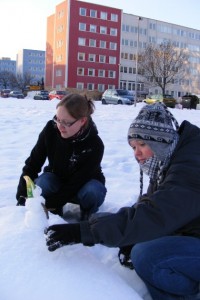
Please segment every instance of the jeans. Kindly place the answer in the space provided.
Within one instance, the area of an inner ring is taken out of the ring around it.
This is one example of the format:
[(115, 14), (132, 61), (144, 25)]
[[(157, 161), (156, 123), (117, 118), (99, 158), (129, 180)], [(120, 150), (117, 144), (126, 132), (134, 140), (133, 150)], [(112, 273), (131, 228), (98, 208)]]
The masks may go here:
[(158, 300), (164, 300), (181, 299), (185, 300), (200, 299), (199, 289), (200, 275), (200, 239), (198, 238), (186, 236), (167, 236), (150, 241), (137, 244), (132, 248), (131, 255), (131, 259), (137, 273), (145, 283), (153, 299)]
[[(90, 214), (97, 212), (99, 207), (101, 206), (104, 201), (106, 194), (107, 191), (105, 187), (100, 181), (93, 179), (89, 181), (78, 190), (76, 196), (72, 199), (67, 199), (67, 194), (66, 197), (67, 201), (65, 202), (79, 204), (82, 211), (86, 211), (89, 215)], [(41, 175), (35, 180), (35, 184), (42, 188), (42, 195), (44, 198), (52, 196), (54, 194), (58, 193), (61, 188), (63, 184), (60, 180), (54, 173), (46, 172)]]

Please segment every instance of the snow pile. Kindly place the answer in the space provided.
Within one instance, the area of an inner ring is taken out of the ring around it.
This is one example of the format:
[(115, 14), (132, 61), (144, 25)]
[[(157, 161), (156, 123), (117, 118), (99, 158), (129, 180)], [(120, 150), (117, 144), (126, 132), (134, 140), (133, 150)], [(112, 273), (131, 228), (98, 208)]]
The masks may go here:
[[(88, 248), (81, 245), (75, 245), (61, 248), (53, 253), (48, 251), (45, 242), (45, 235), (38, 228), (38, 221), (41, 222), (35, 212), (36, 205), (32, 205), (35, 199), (33, 197), (28, 204), (29, 211), (26, 207), (15, 206), (5, 207), (0, 209), (0, 217), (1, 221), (0, 226), (0, 250), (1, 254), (0, 259), (0, 266), (1, 272), (0, 276), (1, 292), (0, 300), (20, 300), (24, 299), (35, 300), (41, 300), (45, 299), (52, 300), (64, 300), (68, 299), (72, 300), (83, 299), (81, 300), (104, 299), (122, 300), (125, 294), (127, 300), (142, 299), (132, 288), (113, 271), (109, 269), (98, 260)], [(64, 223), (60, 217), (50, 214), (49, 224), (56, 223)], [(44, 211), (42, 214), (38, 211), (42, 219), (44, 219)], [(27, 228), (27, 213), (29, 213), (29, 220)]]
[(34, 190), (33, 191), (33, 198), (27, 198), (26, 203), (26, 207), (27, 211), (25, 214), (25, 223), (28, 228), (36, 229), (41, 230), (44, 232), (44, 230), (48, 225), (47, 218), (48, 218), (47, 214), (43, 205), (45, 204), (45, 199), (41, 196), (41, 192), (42, 192), (40, 187), (36, 186)]

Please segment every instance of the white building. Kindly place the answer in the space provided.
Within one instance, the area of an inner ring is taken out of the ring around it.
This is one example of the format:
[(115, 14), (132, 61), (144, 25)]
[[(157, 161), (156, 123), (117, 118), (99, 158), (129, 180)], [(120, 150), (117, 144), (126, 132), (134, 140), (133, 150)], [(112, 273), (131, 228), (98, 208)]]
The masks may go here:
[(121, 43), (120, 74), (119, 82), (121, 88), (126, 88), (130, 90), (135, 90), (135, 82), (138, 82), (137, 89), (139, 91), (149, 92), (153, 94), (160, 92), (159, 88), (152, 88), (148, 91), (145, 87), (139, 75), (139, 81), (136, 77), (136, 57), (137, 51), (141, 51), (142, 47), (144, 50), (148, 43), (160, 44), (166, 40), (170, 41), (178, 48), (188, 49), (190, 67), (188, 70), (188, 76), (178, 82), (167, 87), (166, 93), (174, 95), (176, 98), (188, 93), (200, 94), (200, 30), (196, 30), (191, 28), (156, 20), (123, 13), (121, 37)]

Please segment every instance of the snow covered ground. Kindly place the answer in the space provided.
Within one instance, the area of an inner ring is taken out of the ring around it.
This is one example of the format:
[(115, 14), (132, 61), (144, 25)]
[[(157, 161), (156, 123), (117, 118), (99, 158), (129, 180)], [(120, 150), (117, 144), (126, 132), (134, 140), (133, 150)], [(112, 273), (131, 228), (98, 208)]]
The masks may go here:
[[(22, 167), (37, 139), (39, 133), (48, 120), (55, 115), (57, 100), (49, 101), (34, 100), (30, 94), (24, 99), (6, 99), (0, 98), (0, 126), (1, 130), (0, 139), (0, 157), (1, 161), (0, 182), (0, 287), (0, 300), (41, 300), (45, 299), (52, 300), (76, 300), (109, 299), (114, 300), (129, 299), (133, 300), (142, 299), (149, 300), (150, 298), (145, 286), (135, 272), (125, 268), (119, 264), (117, 255), (118, 249), (107, 248), (100, 245), (92, 247), (85, 247), (81, 245), (75, 245), (61, 248), (53, 252), (49, 252), (45, 244), (45, 238), (43, 232), (45, 221), (40, 226), (36, 226), (38, 221), (31, 206), (17, 207), (15, 196), (18, 182)], [(98, 127), (99, 133), (105, 144), (105, 152), (102, 164), (103, 170), (106, 177), (106, 184), (108, 191), (105, 202), (101, 207), (101, 211), (116, 212), (120, 207), (131, 205), (135, 202), (139, 192), (139, 169), (132, 152), (127, 142), (127, 132), (130, 124), (144, 104), (140, 102), (137, 106), (101, 105), (101, 102), (95, 102), (96, 108), (93, 118)], [(200, 110), (172, 109), (172, 111), (179, 122), (186, 119), (200, 127)], [(60, 217), (51, 214), (47, 224), (61, 223), (64, 221)], [(65, 210), (77, 211), (77, 206), (67, 205)], [(144, 177), (144, 190), (148, 183), (148, 178)], [(27, 221), (27, 214), (31, 220)]]

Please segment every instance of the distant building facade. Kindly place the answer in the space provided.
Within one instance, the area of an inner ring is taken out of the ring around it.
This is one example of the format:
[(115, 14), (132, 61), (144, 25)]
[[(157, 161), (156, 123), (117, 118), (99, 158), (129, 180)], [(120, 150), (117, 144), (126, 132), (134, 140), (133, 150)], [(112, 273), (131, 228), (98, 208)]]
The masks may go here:
[(32, 79), (30, 83), (35, 84), (41, 83), (42, 79), (44, 82), (45, 72), (45, 51), (40, 50), (24, 49), (23, 49), (18, 52), (17, 57), (16, 69), (16, 73), (19, 73), (23, 75), (27, 73), (31, 75)]
[[(200, 30), (197, 30), (178, 25), (152, 19), (140, 17), (134, 15), (123, 13), (122, 29), (120, 71), (120, 87), (129, 89), (130, 90), (135, 90), (136, 72), (136, 53), (146, 48), (148, 44), (160, 44), (166, 41), (171, 41), (178, 49), (188, 49), (189, 61), (190, 65), (186, 71), (187, 75), (183, 78), (167, 87), (166, 94), (171, 94), (176, 98), (188, 93), (200, 94)], [(137, 91), (147, 91), (142, 80), (142, 76), (138, 76)], [(161, 92), (157, 87), (154, 88), (150, 88), (149, 92), (153, 94)]]
[(152, 93), (160, 93), (158, 87), (147, 89), (141, 76), (136, 72), (136, 58), (138, 51), (145, 48), (149, 43), (160, 44), (167, 40), (172, 42), (178, 48), (183, 48), (188, 50), (189, 56), (190, 67), (185, 78), (171, 84), (166, 92), (177, 97), (181, 96), (187, 92), (192, 93), (200, 94), (200, 30), (197, 30), (174, 24), (142, 17), (125, 13), (120, 9), (74, 0), (66, 0), (56, 6), (55, 13), (47, 18), (46, 61), (46, 65), (45, 86), (52, 88), (64, 88), (68, 87), (73, 88), (103, 91), (108, 88), (125, 88), (134, 91), (137, 83), (137, 90), (141, 92)]
[(1, 58), (0, 59), (0, 72), (4, 72), (5, 71), (10, 72), (15, 74), (16, 72), (16, 61), (14, 60), (10, 60), (12, 59), (7, 57), (3, 57)]
[[(0, 79), (2, 76), (5, 77), (7, 76), (3, 73), (6, 72), (7, 74), (7, 72), (11, 73), (16, 74), (16, 62), (15, 60), (11, 60), (11, 58), (7, 57), (4, 57), (0, 58)], [(4, 84), (4, 80), (1, 79), (0, 82), (0, 90), (6, 87), (9, 87), (8, 81), (6, 80), (5, 79), (6, 85)]]
[(84, 2), (71, 0), (63, 2), (56, 6), (56, 11), (54, 15), (47, 18), (47, 36), (46, 59), (46, 75), (45, 86), (58, 89), (66, 87), (71, 87), (80, 89), (97, 90), (103, 91), (105, 88), (118, 86), (120, 50), (121, 30), (121, 22), (122, 10), (103, 6)]

